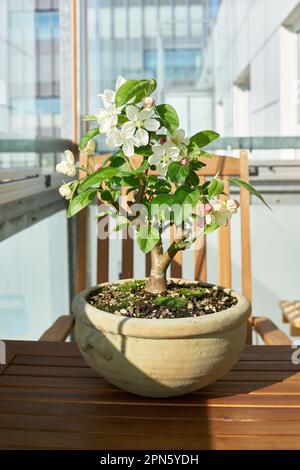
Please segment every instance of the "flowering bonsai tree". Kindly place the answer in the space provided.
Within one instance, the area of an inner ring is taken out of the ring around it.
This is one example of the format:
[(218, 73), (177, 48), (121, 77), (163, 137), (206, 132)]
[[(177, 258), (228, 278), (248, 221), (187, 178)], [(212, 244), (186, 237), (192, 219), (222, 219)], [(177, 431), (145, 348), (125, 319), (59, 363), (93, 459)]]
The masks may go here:
[[(202, 149), (220, 136), (212, 130), (202, 131), (188, 138), (183, 129), (179, 128), (179, 120), (175, 110), (170, 104), (157, 104), (151, 95), (156, 89), (156, 80), (128, 80), (118, 77), (115, 91), (105, 90), (100, 96), (104, 105), (96, 114), (86, 116), (85, 120), (94, 121), (98, 124), (86, 134), (80, 142), (79, 149), (93, 159), (96, 145), (94, 138), (100, 134), (105, 134), (108, 146), (117, 150), (100, 165), (96, 165), (93, 173), (84, 168), (85, 176), (65, 183), (59, 189), (61, 195), (69, 200), (68, 216), (72, 217), (98, 197), (105, 203), (105, 209), (99, 212), (98, 217), (104, 217), (108, 214), (121, 218), (115, 229), (122, 229), (126, 224), (134, 228), (140, 249), (145, 253), (151, 252), (151, 273), (145, 289), (154, 294), (163, 293), (167, 287), (166, 273), (171, 261), (179, 250), (185, 250), (191, 246), (202, 233), (207, 234), (227, 224), (233, 215), (237, 213), (239, 203), (224, 193), (224, 182), (217, 176), (201, 185), (196, 171), (205, 166), (205, 159), (211, 156)], [(65, 151), (65, 159), (57, 165), (57, 171), (73, 178), (78, 172), (73, 154), (69, 151)], [(250, 184), (230, 177), (229, 181), (245, 188), (265, 203), (261, 195)], [(175, 239), (165, 250), (162, 238), (171, 225), (175, 230)], [(127, 187), (127, 211), (120, 202), (121, 187)]]

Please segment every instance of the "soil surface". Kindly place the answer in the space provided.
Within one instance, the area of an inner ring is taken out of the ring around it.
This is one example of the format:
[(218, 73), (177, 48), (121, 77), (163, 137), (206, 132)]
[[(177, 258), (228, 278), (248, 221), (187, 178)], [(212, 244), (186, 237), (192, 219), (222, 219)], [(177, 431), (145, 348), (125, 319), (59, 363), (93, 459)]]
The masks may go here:
[(224, 310), (229, 308), (237, 303), (237, 299), (226, 293), (221, 289), (216, 286), (207, 288), (196, 283), (188, 283), (183, 281), (180, 284), (169, 281), (167, 291), (162, 294), (156, 295), (146, 292), (144, 288), (146, 284), (146, 280), (138, 280), (117, 284), (111, 284), (97, 289), (92, 292), (87, 299), (90, 304), (99, 309), (118, 315), (138, 318), (159, 319), (190, 317), (195, 317), (213, 313)]

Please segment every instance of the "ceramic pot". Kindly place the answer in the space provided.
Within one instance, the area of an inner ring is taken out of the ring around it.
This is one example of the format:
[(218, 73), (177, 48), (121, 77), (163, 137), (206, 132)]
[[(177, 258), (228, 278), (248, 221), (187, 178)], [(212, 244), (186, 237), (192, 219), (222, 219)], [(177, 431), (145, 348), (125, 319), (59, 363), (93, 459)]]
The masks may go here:
[[(198, 317), (171, 319), (145, 319), (120, 316), (97, 309), (87, 302), (86, 298), (97, 286), (77, 294), (73, 301), (72, 310), (76, 317), (75, 334), (76, 340), (81, 352), (87, 363), (109, 382), (129, 392), (148, 397), (165, 397), (182, 395), (202, 388), (212, 383), (226, 374), (238, 360), (245, 343), (248, 318), (251, 312), (251, 306), (244, 296), (228, 289), (223, 289), (238, 299), (237, 304), (223, 311)], [(181, 280), (173, 280), (179, 284)]]

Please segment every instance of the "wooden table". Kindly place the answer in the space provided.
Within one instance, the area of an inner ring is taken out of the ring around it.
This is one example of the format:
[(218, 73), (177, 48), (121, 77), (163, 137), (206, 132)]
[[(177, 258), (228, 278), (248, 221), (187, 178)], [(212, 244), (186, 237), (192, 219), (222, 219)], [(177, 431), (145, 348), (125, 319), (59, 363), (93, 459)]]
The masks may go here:
[(226, 377), (205, 389), (181, 398), (163, 399), (147, 399), (129, 394), (109, 384), (86, 365), (74, 343), (18, 342), (7, 342), (8, 356), (6, 366), (0, 366), (0, 448), (67, 449), (103, 449), (107, 450), (160, 449), (300, 449), (300, 365), (293, 365), (291, 359), (294, 349), (284, 346), (254, 346), (246, 347), (240, 361)]

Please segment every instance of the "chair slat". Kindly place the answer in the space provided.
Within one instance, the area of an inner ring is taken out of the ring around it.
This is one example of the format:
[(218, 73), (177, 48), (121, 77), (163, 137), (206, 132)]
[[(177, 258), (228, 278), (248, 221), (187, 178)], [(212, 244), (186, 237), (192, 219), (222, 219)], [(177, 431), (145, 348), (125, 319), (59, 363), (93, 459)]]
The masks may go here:
[(206, 176), (215, 176), (219, 170), (222, 176), (238, 176), (240, 173), (240, 163), (239, 158), (230, 157), (217, 155), (212, 155), (211, 159), (205, 160), (206, 166), (199, 170), (198, 174)]
[[(221, 286), (227, 287), (231, 288), (232, 284), (231, 261), (231, 244), (230, 221), (226, 227), (220, 227), (218, 231), (218, 270), (219, 274), (218, 281)], [(225, 180), (224, 189), (225, 193), (229, 194), (229, 184), (226, 177), (222, 178)], [(221, 195), (219, 199), (222, 200), (226, 200), (226, 196)]]
[[(88, 254), (87, 248), (88, 219), (88, 211), (86, 208), (77, 214), (76, 219), (77, 232), (76, 243), (76, 293), (86, 289), (87, 285), (87, 267), (86, 262)], [(84, 168), (88, 168), (88, 158), (85, 153), (81, 153), (79, 157), (79, 161), (80, 167)], [(81, 170), (79, 172), (79, 177), (81, 178), (85, 176), (85, 172)]]
[[(206, 282), (207, 278), (207, 268), (206, 245), (206, 237), (204, 234), (195, 242), (194, 249), (194, 279), (201, 281)], [(205, 176), (201, 175), (199, 178), (201, 184), (205, 184)], [(199, 213), (200, 208), (197, 208), (197, 213)], [(194, 229), (197, 230), (197, 225)], [(197, 224), (197, 221), (194, 223)]]
[[(109, 242), (109, 237), (101, 237), (98, 232), (97, 245), (97, 283), (108, 282), (109, 278), (109, 253), (110, 249)], [(109, 216), (107, 216), (101, 220), (101, 224), (108, 224), (107, 230), (109, 230)], [(103, 203), (99, 199), (98, 203), (99, 205)]]
[[(252, 275), (251, 264), (251, 251), (250, 228), (250, 197), (249, 192), (245, 189), (241, 187), (240, 194), (240, 200), (241, 208), (240, 206), (241, 222), (241, 254), (242, 276), (242, 293), (247, 297), (250, 302), (252, 301), (251, 276)], [(249, 183), (249, 172), (248, 151), (242, 150), (240, 153), (240, 175), (242, 180)], [(253, 319), (251, 315), (248, 322), (247, 344), (252, 344), (252, 333)]]
[[(250, 199), (249, 192), (245, 189), (241, 187), (240, 194), (240, 200), (241, 206), (240, 210), (241, 214), (241, 233), (242, 265), (242, 289), (243, 293), (248, 299), (251, 303), (252, 294), (251, 289), (251, 252), (250, 229)], [(240, 176), (245, 182), (249, 182), (248, 156), (248, 152), (244, 149), (240, 154)]]
[[(122, 236), (123, 234), (122, 241), (122, 259), (121, 279), (128, 279), (133, 278), (133, 267), (134, 253), (133, 236), (133, 232), (132, 228), (128, 227), (122, 230)], [(126, 192), (127, 188), (122, 186), (122, 196), (125, 201)], [(128, 205), (123, 203), (123, 209), (128, 210)]]
[[(182, 251), (179, 251), (173, 259), (171, 263), (171, 277), (174, 278), (181, 278), (182, 276), (182, 265), (183, 255)], [(170, 231), (170, 242), (174, 241), (175, 237), (175, 230), (174, 226), (171, 226)]]

